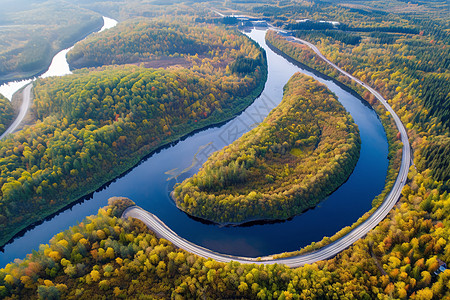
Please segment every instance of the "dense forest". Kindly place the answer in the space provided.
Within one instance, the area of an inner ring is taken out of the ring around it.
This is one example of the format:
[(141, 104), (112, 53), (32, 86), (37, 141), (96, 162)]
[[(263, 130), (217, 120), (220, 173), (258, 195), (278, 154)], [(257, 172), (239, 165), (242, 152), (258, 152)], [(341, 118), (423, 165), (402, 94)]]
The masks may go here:
[(272, 219), (286, 219), (316, 205), (319, 201), (332, 192), (346, 180), (352, 171), (358, 159), (360, 142), (357, 127), (333, 94), (327, 90), (325, 86), (300, 73), (293, 76), (285, 86), (283, 100), (266, 118), (262, 123), (225, 148), (212, 154), (197, 174), (176, 186), (173, 195), (179, 208), (194, 216), (220, 223), (240, 223), (251, 220)]
[[(192, 131), (230, 118), (248, 106), (261, 91), (265, 83), (266, 71), (265, 55), (260, 48), (246, 37), (232, 29), (214, 26), (205, 32), (204, 43), (211, 37), (211, 43), (223, 41), (222, 48), (209, 58), (190, 57), (193, 66), (189, 68), (153, 69), (131, 65), (107, 66), (95, 69), (81, 69), (74, 74), (58, 78), (39, 79), (34, 85), (34, 97), (33, 110), (38, 120), (35, 125), (28, 127), (9, 138), (0, 142), (0, 239), (2, 245), (21, 229), (33, 222), (41, 219), (92, 191), (134, 166), (141, 158), (157, 148)], [(243, 60), (256, 61), (252, 68), (243, 73), (231, 72), (235, 65), (245, 64)]]
[(443, 188), (450, 192), (450, 152), (450, 137), (446, 136), (439, 136), (437, 137), (431, 137), (427, 140), (422, 143), (424, 143), (421, 149), (420, 157), (421, 157), (417, 164), (421, 170), (430, 169), (434, 171), (434, 177), (436, 180), (446, 182)]
[(411, 237), (416, 233), (405, 230), (400, 237), (395, 235), (394, 226), (411, 227), (410, 222), (403, 217), (414, 217), (404, 208), (395, 210), (392, 214), (399, 221), (394, 225), (387, 219), (366, 238), (332, 259), (293, 269), (277, 264), (272, 265), (240, 264), (235, 262), (223, 263), (204, 259), (174, 247), (170, 242), (158, 238), (141, 222), (135, 219), (124, 220), (119, 218), (124, 208), (134, 203), (127, 198), (110, 198), (108, 207), (99, 210), (98, 216), (90, 216), (74, 227), (58, 234), (47, 245), (42, 245), (25, 259), (9, 264), (0, 271), (0, 296), (9, 299), (40, 299), (111, 298), (128, 299), (132, 298), (179, 299), (317, 299), (434, 299), (442, 299), (449, 295), (450, 271), (446, 271), (437, 277), (433, 274), (440, 264), (435, 255), (442, 252), (449, 256), (450, 252), (441, 236), (449, 234), (444, 232), (442, 223), (433, 224), (420, 218), (415, 219), (422, 238)]
[[(449, 36), (448, 1), (365, 1), (306, 1), (232, 0), (224, 2), (208, 2), (204, 19), (216, 17), (210, 11), (210, 7), (233, 9), (239, 13), (264, 15), (281, 26), (302, 19), (338, 21), (354, 28), (411, 28), (413, 33), (397, 33), (371, 29), (345, 32), (362, 39), (349, 44), (339, 35), (302, 31), (296, 33), (316, 45), (329, 59), (382, 93), (406, 125), (414, 154), (414, 162), (398, 203), (385, 219), (364, 237), (332, 259), (293, 269), (281, 265), (227, 264), (206, 260), (174, 247), (164, 239), (159, 239), (139, 221), (118, 219), (124, 206), (132, 204), (129, 200), (114, 199), (109, 206), (70, 229), (55, 236), (49, 244), (0, 270), (0, 297), (16, 299), (41, 298), (120, 298), (191, 299), (195, 298), (216, 299), (222, 298), (237, 299), (444, 299), (450, 299), (450, 269), (445, 269), (443, 263), (450, 264), (450, 202), (448, 174), (449, 124), (445, 116), (448, 112), (448, 64)], [(188, 11), (188, 5), (170, 5), (175, 1), (155, 1), (156, 4), (120, 1), (79, 1), (81, 5), (127, 18), (144, 15), (153, 16), (163, 7), (169, 11)], [(326, 65), (304, 46), (288, 42), (282, 37), (268, 34), (267, 38), (279, 49), (294, 58), (352, 87), (377, 109), (376, 99), (362, 89), (352, 84)], [(52, 131), (42, 131), (40, 149), (46, 145), (47, 136), (52, 137)], [(10, 160), (21, 155), (18, 141), (16, 150), (11, 150)], [(20, 141), (25, 142), (28, 136), (24, 134)], [(391, 160), (398, 159), (398, 155), (390, 155)], [(386, 115), (379, 115), (384, 121)]]
[[(415, 20), (411, 22), (423, 29), (418, 35), (408, 36), (389, 34), (389, 40), (380, 40), (378, 35), (364, 35), (359, 45), (348, 45), (332, 38), (318, 35), (314, 32), (301, 31), (296, 33), (302, 38), (317, 44), (323, 53), (342, 68), (381, 91), (405, 123), (413, 146), (416, 151), (414, 156), (416, 165), (411, 167), (408, 177), (410, 181), (405, 187), (399, 204), (388, 219), (375, 229), (373, 233), (381, 235), (378, 239), (371, 235), (364, 240), (370, 247), (374, 257), (380, 257), (382, 261), (393, 261), (397, 259), (402, 263), (391, 269), (394, 273), (387, 272), (395, 286), (392, 290), (392, 294), (399, 298), (406, 297), (425, 299), (441, 298), (444, 291), (448, 294), (448, 288), (441, 285), (447, 281), (448, 270), (437, 276), (431, 271), (423, 272), (409, 268), (405, 261), (406, 255), (401, 253), (416, 254), (416, 250), (412, 250), (411, 245), (418, 241), (430, 240), (431, 244), (423, 244), (423, 255), (417, 256), (416, 261), (433, 262), (435, 267), (449, 260), (447, 242), (449, 238), (447, 232), (448, 217), (445, 212), (450, 207), (448, 191), (448, 155), (446, 149), (448, 145), (448, 126), (445, 115), (449, 110), (445, 107), (449, 104), (448, 83), (444, 81), (448, 74), (448, 33), (443, 33), (433, 21)], [(346, 81), (322, 61), (304, 45), (288, 42), (285, 38), (269, 32), (267, 40), (290, 56), (341, 81)], [(400, 286), (408, 282), (408, 278), (421, 278), (422, 287), (434, 285), (419, 297), (417, 292), (409, 292), (403, 297)], [(361, 91), (363, 95), (372, 105), (376, 105), (375, 99), (368, 94)], [(430, 231), (423, 231), (423, 224), (430, 224)], [(434, 77), (438, 80), (426, 80)], [(438, 230), (432, 226), (443, 228)], [(389, 221), (394, 222), (387, 226)]]
[(13, 121), (14, 117), (14, 110), (12, 106), (10, 101), (2, 95), (0, 93), (0, 135), (4, 132)]
[(46, 1), (4, 0), (0, 14), (0, 82), (33, 76), (46, 70), (50, 64), (53, 56), (59, 51), (70, 46), (90, 33), (101, 28), (103, 24), (102, 16), (90, 10), (81, 8), (77, 5), (65, 1), (53, 0)]
[[(450, 58), (449, 33), (445, 34), (432, 23), (424, 21), (415, 21), (425, 29), (419, 35), (390, 35), (390, 41), (384, 41), (375, 36), (368, 36), (358, 45), (345, 44), (330, 37), (325, 38), (313, 32), (300, 31), (296, 34), (301, 38), (307, 39), (318, 45), (321, 50), (325, 55), (333, 60), (339, 58), (338, 65), (367, 83), (374, 87), (392, 101), (392, 106), (402, 113), (404, 122), (410, 130), (414, 125), (418, 128), (414, 131), (435, 135), (437, 140), (447, 140), (450, 126), (450, 94), (449, 75)], [(447, 154), (442, 151), (436, 151), (433, 156), (425, 154), (423, 158), (429, 160), (422, 165), (430, 168), (438, 175), (437, 179), (449, 183), (448, 165), (443, 162), (447, 159)], [(316, 66), (324, 64), (306, 49), (300, 45), (289, 55), (312, 58), (311, 62)], [(407, 103), (408, 107), (401, 104)], [(418, 151), (423, 147), (417, 147)]]
[[(68, 54), (67, 58), (69, 63), (72, 68), (77, 68), (104, 65), (144, 62), (161, 59), (161, 57), (167, 57), (174, 58), (186, 55), (208, 56), (210, 58), (215, 55), (215, 51), (221, 51), (220, 47), (224, 46), (221, 40), (222, 36), (214, 36), (212, 30), (205, 26), (189, 26), (189, 24), (160, 22), (155, 21), (151, 22), (145, 19), (141, 21), (129, 21), (121, 23), (103, 34), (94, 34), (76, 45)], [(235, 47), (240, 38), (230, 38), (225, 46), (229, 43), (235, 44), (230, 46)]]
[[(332, 298), (353, 297), (371, 298), (390, 284), (387, 276), (378, 276), (377, 266), (364, 250), (364, 245), (360, 255), (350, 258), (346, 252), (340, 257), (349, 259), (359, 267), (352, 273), (344, 265), (335, 260), (301, 268), (291, 269), (281, 265), (241, 265), (237, 263), (221, 263), (204, 259), (176, 248), (163, 239), (159, 239), (145, 227), (143, 223), (134, 219), (125, 220), (118, 218), (124, 206), (132, 204), (130, 200), (122, 198), (111, 198), (109, 206), (99, 210), (98, 215), (89, 217), (78, 225), (54, 237), (48, 245), (43, 245), (24, 261), (10, 264), (0, 271), (0, 296), (13, 299), (28, 298), (56, 299), (61, 298), (97, 298), (100, 293), (107, 298), (138, 298), (143, 296), (160, 299), (191, 299), (198, 298), (213, 299), (236, 298), (271, 299), (291, 299), (311, 296)], [(345, 280), (350, 282), (343, 284)]]

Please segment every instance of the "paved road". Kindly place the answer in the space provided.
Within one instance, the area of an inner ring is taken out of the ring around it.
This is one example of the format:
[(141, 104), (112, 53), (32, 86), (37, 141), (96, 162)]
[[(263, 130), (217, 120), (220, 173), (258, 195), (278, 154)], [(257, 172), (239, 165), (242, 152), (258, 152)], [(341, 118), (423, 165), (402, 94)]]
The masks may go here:
[(289, 37), (290, 40), (302, 43), (308, 46), (325, 61), (340, 72), (364, 87), (369, 91), (385, 106), (386, 110), (390, 112), (401, 135), (401, 140), (403, 144), (402, 153), (402, 160), (399, 174), (391, 191), (377, 210), (364, 222), (355, 228), (342, 238), (316, 251), (288, 258), (274, 260), (270, 257), (263, 257), (259, 259), (253, 258), (233, 256), (215, 252), (192, 243), (180, 237), (154, 215), (136, 206), (128, 208), (123, 214), (124, 218), (131, 217), (139, 219), (145, 223), (157, 236), (162, 237), (171, 242), (176, 246), (190, 252), (203, 257), (213, 259), (222, 262), (237, 261), (241, 263), (272, 264), (284, 264), (291, 267), (297, 267), (333, 257), (350, 246), (358, 240), (363, 237), (383, 220), (394, 206), (399, 198), (403, 187), (407, 179), (407, 174), (409, 169), (411, 156), (410, 146), (405, 128), (400, 119), (383, 97), (376, 91), (348, 73), (341, 69), (323, 56), (317, 48), (312, 44), (303, 40), (292, 37)]
[(18, 116), (5, 132), (0, 136), (0, 140), (6, 137), (8, 134), (13, 133), (23, 120), (27, 113), (30, 105), (32, 84), (28, 84), (24, 89), (22, 95), (23, 93), (23, 99)]

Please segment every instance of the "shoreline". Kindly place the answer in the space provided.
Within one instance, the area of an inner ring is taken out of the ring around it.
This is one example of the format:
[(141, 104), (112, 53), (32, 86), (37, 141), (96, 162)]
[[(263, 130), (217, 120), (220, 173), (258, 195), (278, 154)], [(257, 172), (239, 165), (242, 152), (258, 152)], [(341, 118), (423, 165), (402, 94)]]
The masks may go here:
[[(293, 214), (286, 218), (276, 218), (278, 217), (270, 218), (265, 217), (259, 218), (251, 218), (238, 222), (219, 222), (191, 214), (181, 208), (177, 200), (175, 199), (173, 189), (169, 194), (170, 198), (179, 210), (185, 213), (189, 217), (202, 223), (215, 225), (221, 227), (243, 227), (250, 226), (255, 223), (258, 224), (281, 223), (300, 215), (309, 210), (314, 208), (332, 194), (344, 184), (346, 183), (352, 174), (359, 159), (359, 155), (361, 146), (361, 140), (358, 144), (358, 159), (354, 162), (352, 170), (343, 182), (324, 197), (322, 198), (313, 205), (304, 209), (299, 213)], [(308, 66), (296, 60), (280, 50), (273, 45), (266, 39), (267, 46), (274, 52), (293, 64), (310, 72), (333, 82), (346, 91), (350, 93), (360, 100), (362, 104), (374, 111), (377, 117), (381, 121), (380, 117), (374, 107), (356, 91), (350, 87), (334, 78)], [(385, 125), (382, 121), (384, 131), (387, 137)], [(387, 143), (390, 144), (389, 138)], [(387, 180), (387, 172), (385, 181)], [(376, 207), (372, 205), (372, 209)], [(386, 188), (387, 181), (385, 185)]]
[[(231, 111), (222, 121), (208, 120), (204, 122), (200, 122), (186, 132), (175, 135), (166, 140), (162, 141), (160, 145), (148, 150), (145, 154), (137, 154), (139, 156), (132, 157), (140, 152), (143, 148), (136, 150), (133, 154), (131, 152), (129, 161), (124, 164), (118, 166), (110, 172), (110, 176), (106, 178), (99, 184), (94, 183), (90, 186), (83, 186), (83, 192), (76, 193), (67, 196), (68, 200), (46, 213), (41, 212), (32, 216), (36, 216), (33, 220), (27, 219), (26, 225), (22, 226), (6, 235), (0, 241), (0, 252), (7, 244), (11, 244), (15, 238), (22, 236), (29, 230), (34, 228), (46, 220), (48, 220), (79, 203), (83, 202), (88, 199), (91, 194), (106, 187), (114, 181), (126, 175), (142, 162), (155, 153), (180, 141), (196, 133), (207, 129), (213, 127), (219, 126), (225, 123), (239, 115), (259, 97), (264, 89), (267, 79), (268, 74), (267, 61), (263, 70), (263, 74), (258, 85), (251, 94), (241, 98), (243, 104), (244, 102), (246, 107), (236, 107), (236, 111)], [(17, 228), (17, 224), (13, 227)]]
[(90, 29), (89, 31), (84, 33), (80, 36), (71, 41), (63, 43), (60, 48), (56, 49), (52, 49), (49, 56), (44, 65), (34, 70), (26, 72), (22, 72), (18, 71), (10, 72), (4, 75), (0, 76), (0, 85), (6, 84), (12, 81), (20, 81), (33, 79), (40, 76), (46, 72), (51, 64), (53, 58), (57, 53), (70, 47), (76, 43), (82, 40), (93, 33), (97, 32), (102, 28), (103, 24), (103, 18), (101, 18), (102, 24)]
[[(391, 211), (396, 204), (401, 195), (401, 191), (407, 180), (407, 176), (410, 162), (410, 147), (407, 134), (403, 124), (395, 112), (381, 95), (371, 87), (363, 86), (378, 99), (378, 103), (391, 113), (390, 123), (394, 122), (396, 127), (401, 134), (401, 153), (402, 157), (400, 166), (396, 166), (390, 158), (384, 189), (375, 199), (383, 197), (381, 203), (362, 216), (351, 227), (342, 229), (330, 238), (324, 238), (309, 248), (305, 247), (299, 250), (270, 256), (275, 260), (271, 263), (278, 263), (285, 264), (292, 267), (296, 267), (332, 258), (342, 251), (351, 246), (366, 235), (380, 223)], [(220, 254), (213, 251), (187, 241), (189, 245), (194, 247), (184, 248), (182, 243), (173, 244), (177, 247), (206, 258), (225, 262), (236, 261), (242, 263), (256, 263), (252, 260), (244, 259), (238, 256), (232, 256), (225, 254)], [(389, 149), (394, 146), (393, 141), (388, 136), (385, 126), (386, 124), (382, 122), (385, 133), (388, 140)], [(133, 216), (142, 221), (151, 229), (150, 225), (140, 216)], [(174, 233), (168, 226), (163, 223), (163, 226), (167, 228), (169, 232), (169, 236), (165, 236), (170, 240), (170, 233)], [(391, 173), (394, 170), (396, 174), (395, 179), (390, 179)], [(257, 264), (266, 262), (257, 259)], [(378, 118), (382, 121), (379, 117), (376, 109), (371, 107), (377, 114)], [(182, 238), (180, 238), (181, 242), (186, 241)], [(149, 214), (145, 209), (143, 213)], [(306, 249), (306, 253), (301, 251)], [(159, 220), (155, 215), (154, 217)]]
[[(352, 165), (351, 173), (350, 171), (343, 181), (330, 192), (323, 197), (317, 197), (313, 202), (314, 204), (304, 208), (298, 213), (290, 215), (286, 218), (270, 217), (266, 216), (259, 218), (258, 217), (245, 219), (239, 222), (219, 222), (191, 214), (183, 209), (179, 206), (178, 202), (174, 196), (174, 189), (169, 193), (169, 197), (173, 202), (177, 208), (184, 213), (190, 218), (205, 224), (210, 224), (215, 225), (221, 227), (246, 227), (254, 225), (260, 225), (278, 223), (282, 223), (292, 219), (308, 211), (313, 209), (323, 201), (325, 200), (343, 185), (345, 184), (353, 173), (358, 162), (360, 157), (361, 143), (360, 137), (355, 145), (357, 153), (356, 160), (351, 158), (351, 161), (348, 161), (348, 165)], [(359, 135), (359, 129), (358, 131), (358, 137)], [(349, 151), (348, 153), (353, 151)]]
[[(385, 184), (383, 189), (380, 194), (375, 197), (372, 202), (372, 208), (363, 215), (350, 226), (342, 229), (329, 237), (325, 236), (319, 241), (315, 243), (311, 251), (311, 244), (293, 252), (287, 252), (280, 254), (276, 257), (285, 258), (318, 250), (341, 239), (356, 228), (366, 222), (377, 210), (383, 206), (393, 189), (397, 179), (400, 175), (401, 165), (395, 165), (393, 159), (389, 159), (388, 169), (386, 175)], [(309, 71), (321, 74), (344, 89), (355, 95), (365, 105), (374, 111), (377, 117), (382, 124), (388, 143), (388, 158), (392, 150), (398, 148), (395, 144), (396, 141), (392, 135), (392, 131), (398, 129), (395, 122), (392, 118), (386, 119), (379, 117), (382, 113), (381, 109), (387, 110), (383, 103), (379, 99), (373, 106), (359, 94), (356, 90), (351, 87), (352, 84), (356, 84), (354, 88), (362, 88), (366, 90), (368, 86), (362, 86), (350, 79), (349, 83), (344, 83), (333, 77), (302, 63), (294, 58), (285, 53), (270, 43), (266, 37), (266, 44), (275, 52), (294, 64), (305, 67)], [(327, 67), (331, 67), (331, 71), (335, 68), (327, 63)], [(393, 172), (395, 172), (395, 178), (391, 178)], [(403, 146), (399, 148), (402, 150), (402, 158), (403, 156)], [(294, 43), (291, 41), (285, 41), (289, 43)], [(373, 93), (369, 90), (372, 95)]]

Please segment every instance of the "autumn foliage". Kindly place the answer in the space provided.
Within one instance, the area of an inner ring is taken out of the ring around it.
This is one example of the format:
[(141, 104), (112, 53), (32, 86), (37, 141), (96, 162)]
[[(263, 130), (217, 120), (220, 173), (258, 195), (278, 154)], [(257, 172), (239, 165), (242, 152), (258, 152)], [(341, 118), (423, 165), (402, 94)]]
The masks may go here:
[(323, 85), (300, 73), (293, 76), (285, 86), (283, 100), (258, 127), (252, 130), (225, 148), (211, 155), (199, 172), (176, 187), (173, 194), (178, 207), (192, 215), (220, 223), (236, 223), (260, 219), (285, 219), (314, 206), (346, 180), (352, 171), (358, 159), (360, 142), (357, 127), (333, 94)]
[[(191, 68), (154, 69), (133, 65), (118, 65), (106, 66), (95, 69), (80, 69), (73, 74), (57, 78), (38, 79), (34, 85), (34, 101), (32, 109), (38, 118), (37, 123), (0, 142), (0, 240), (2, 244), (23, 228), (87, 194), (132, 167), (151, 151), (192, 131), (230, 118), (247, 107), (262, 90), (266, 76), (265, 55), (259, 47), (242, 34), (224, 27), (210, 26), (207, 31), (193, 31), (202, 35), (202, 43), (219, 48), (202, 59), (196, 54), (188, 58), (192, 64)], [(243, 57), (257, 62), (253, 69), (243, 73), (231, 71), (229, 65), (238, 63)], [(168, 26), (162, 23), (161, 30)]]
[(8, 127), (13, 121), (14, 117), (14, 111), (13, 109), (10, 101), (2, 95), (0, 93), (0, 134), (2, 134)]

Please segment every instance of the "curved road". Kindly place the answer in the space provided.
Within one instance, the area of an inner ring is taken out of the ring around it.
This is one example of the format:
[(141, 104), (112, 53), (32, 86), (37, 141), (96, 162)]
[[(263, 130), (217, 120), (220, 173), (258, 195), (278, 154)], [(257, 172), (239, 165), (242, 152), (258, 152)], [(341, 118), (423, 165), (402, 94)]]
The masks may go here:
[(385, 106), (386, 110), (390, 112), (401, 135), (401, 140), (403, 144), (402, 153), (402, 159), (399, 173), (392, 189), (378, 209), (364, 222), (355, 228), (346, 235), (338, 240), (324, 247), (312, 252), (287, 258), (279, 259), (273, 259), (269, 256), (260, 258), (241, 257), (217, 253), (190, 242), (180, 237), (158, 218), (154, 215), (136, 206), (130, 207), (124, 211), (122, 218), (134, 217), (142, 221), (158, 236), (172, 242), (175, 246), (205, 258), (210, 258), (222, 262), (236, 261), (242, 263), (271, 264), (284, 264), (290, 267), (297, 267), (333, 257), (350, 246), (358, 240), (363, 237), (383, 220), (394, 206), (399, 198), (406, 181), (411, 158), (410, 146), (405, 128), (400, 119), (387, 102), (379, 93), (358, 79), (354, 77), (340, 68), (323, 56), (316, 46), (303, 40), (289, 36), (290, 41), (300, 42), (308, 46), (325, 61), (340, 72), (365, 88), (370, 92)]
[(17, 117), (14, 121), (6, 130), (0, 137), (0, 140), (4, 138), (11, 133), (13, 133), (23, 120), (27, 113), (30, 105), (31, 99), (31, 92), (32, 84), (28, 84), (24, 89), (22, 95), (23, 93), (23, 99), (18, 116)]

